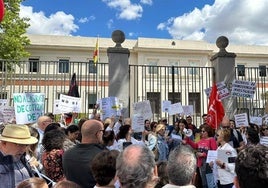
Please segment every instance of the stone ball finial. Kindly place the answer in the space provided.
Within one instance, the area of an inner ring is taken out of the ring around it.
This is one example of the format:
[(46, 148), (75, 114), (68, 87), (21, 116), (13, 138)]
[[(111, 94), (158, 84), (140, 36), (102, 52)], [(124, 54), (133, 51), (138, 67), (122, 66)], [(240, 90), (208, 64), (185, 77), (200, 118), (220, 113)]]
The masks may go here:
[(112, 39), (116, 44), (115, 48), (116, 47), (122, 47), (121, 45), (125, 40), (125, 35), (123, 31), (119, 30), (114, 30), (116, 31), (113, 31), (112, 35)]
[(229, 42), (228, 38), (224, 36), (221, 36), (217, 38), (216, 43), (217, 47), (221, 50), (219, 51), (227, 51), (224, 49), (228, 46)]

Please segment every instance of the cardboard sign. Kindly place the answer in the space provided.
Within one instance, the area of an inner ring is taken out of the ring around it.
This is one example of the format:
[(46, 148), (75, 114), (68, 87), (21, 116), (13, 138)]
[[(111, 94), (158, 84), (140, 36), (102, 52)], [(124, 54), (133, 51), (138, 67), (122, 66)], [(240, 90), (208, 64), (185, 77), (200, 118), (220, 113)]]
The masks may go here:
[(143, 115), (144, 119), (146, 119), (150, 120), (153, 116), (152, 110), (151, 107), (150, 102), (151, 101), (148, 100), (139, 102), (133, 104), (133, 114), (139, 114)]
[(241, 113), (243, 114), (238, 114), (234, 115), (236, 126), (237, 127), (245, 126), (249, 126), (248, 116), (247, 113)]
[(43, 93), (14, 93), (13, 96), (14, 106), (16, 118), (16, 123), (19, 124), (23, 124), (32, 123), (36, 122), (38, 118), (44, 114), (44, 108), (45, 94)]
[(249, 98), (253, 98), (255, 93), (256, 85), (256, 84), (257, 83), (248, 81), (240, 80), (234, 80), (232, 84), (232, 90), (231, 92), (232, 96), (238, 97)]

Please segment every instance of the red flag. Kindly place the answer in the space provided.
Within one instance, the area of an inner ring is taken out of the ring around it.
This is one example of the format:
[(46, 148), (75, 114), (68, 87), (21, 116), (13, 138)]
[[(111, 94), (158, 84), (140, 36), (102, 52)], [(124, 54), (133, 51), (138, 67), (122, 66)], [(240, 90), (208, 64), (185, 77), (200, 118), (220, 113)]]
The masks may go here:
[(220, 124), (225, 114), (224, 109), (224, 108), (221, 101), (218, 98), (218, 90), (216, 84), (217, 83), (214, 83), (210, 94), (209, 101), (208, 109), (207, 124), (211, 126), (213, 129), (217, 129), (219, 124)]
[(0, 22), (1, 22), (4, 16), (4, 4), (3, 0), (0, 0)]

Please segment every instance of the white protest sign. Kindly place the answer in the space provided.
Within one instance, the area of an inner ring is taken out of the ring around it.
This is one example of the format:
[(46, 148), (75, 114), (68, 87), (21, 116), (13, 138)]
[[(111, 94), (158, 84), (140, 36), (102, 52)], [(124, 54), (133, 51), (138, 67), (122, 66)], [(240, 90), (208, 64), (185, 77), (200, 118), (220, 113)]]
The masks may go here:
[(182, 114), (184, 112), (182, 107), (181, 103), (173, 103), (175, 104), (171, 104), (169, 110), (169, 115)]
[(247, 126), (249, 125), (247, 113), (241, 113), (243, 114), (238, 114), (234, 115), (236, 126), (236, 127)]
[(146, 119), (150, 120), (153, 116), (152, 110), (151, 107), (150, 102), (149, 100), (145, 100), (145, 101), (138, 102), (133, 104), (133, 114), (139, 114), (143, 115), (144, 119)]
[(0, 122), (5, 123), (11, 122), (11, 121), (15, 119), (15, 111), (14, 107), (8, 106), (4, 106), (0, 107)]
[(214, 162), (217, 158), (217, 151), (215, 150), (208, 150), (207, 156), (206, 163)]
[(54, 100), (53, 109), (53, 114), (62, 114), (62, 112), (60, 106), (59, 107), (60, 100)]
[[(230, 93), (226, 86), (227, 85), (223, 82), (218, 82), (216, 85), (218, 90), (219, 97), (219, 101), (220, 100), (224, 99), (230, 96)], [(208, 98), (209, 98), (212, 88), (212, 87), (205, 89), (205, 92)]]
[(8, 106), (8, 101), (9, 103), (8, 99), (0, 99), (0, 107), (4, 106)]
[(262, 117), (252, 116), (250, 116), (250, 123), (253, 123), (259, 126), (263, 125), (262, 124)]
[(134, 114), (132, 117), (132, 128), (134, 132), (143, 132), (144, 130), (144, 123), (145, 119), (144, 119), (143, 115), (139, 114)]
[(268, 114), (266, 114), (262, 117), (263, 119), (263, 124), (268, 125)]
[(169, 106), (171, 105), (171, 101), (167, 100), (163, 100), (165, 101), (162, 101), (162, 112), (168, 113)]
[(182, 105), (183, 111), (183, 112), (186, 116), (191, 115), (191, 116), (194, 115), (193, 105), (184, 105), (183, 107)]
[(67, 113), (71, 112), (80, 113), (81, 111), (81, 98), (69, 96), (68, 95), (60, 94), (59, 108), (61, 109), (61, 113)]
[(19, 124), (33, 123), (37, 121), (38, 118), (44, 114), (44, 108), (45, 94), (43, 93), (14, 93), (13, 96), (14, 106), (16, 118), (16, 123)]
[(239, 97), (249, 98), (253, 98), (254, 96), (255, 91), (256, 87), (256, 83), (255, 82), (240, 80), (234, 80), (232, 84), (232, 90), (231, 92), (232, 96)]
[(117, 97), (105, 97), (107, 98), (102, 98), (99, 102), (101, 114), (101, 119), (104, 120), (113, 116), (120, 116), (121, 114), (121, 108), (119, 101)]

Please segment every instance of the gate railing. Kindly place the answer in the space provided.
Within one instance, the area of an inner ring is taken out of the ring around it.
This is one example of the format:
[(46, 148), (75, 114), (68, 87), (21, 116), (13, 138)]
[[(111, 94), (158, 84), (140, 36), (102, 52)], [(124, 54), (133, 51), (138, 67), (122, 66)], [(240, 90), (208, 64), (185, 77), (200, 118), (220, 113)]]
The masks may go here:
[[(54, 101), (59, 98), (59, 94), (66, 94), (69, 89), (70, 80), (73, 73), (77, 73), (77, 81), (80, 95), (82, 99), (82, 111), (87, 114), (91, 113), (95, 103), (100, 98), (108, 97), (109, 82), (108, 63), (99, 63), (95, 65), (93, 62), (72, 62), (44, 61), (21, 61), (16, 64), (2, 61), (0, 64), (0, 99), (9, 99), (10, 105), (13, 105), (12, 93), (37, 92), (45, 93), (46, 98), (45, 103), (45, 112), (52, 112)], [(138, 101), (149, 100), (151, 104), (153, 115), (153, 120), (156, 121), (163, 117), (173, 119), (163, 112), (162, 107), (162, 101), (168, 100), (174, 103), (181, 102), (183, 106), (193, 105), (193, 122), (198, 125), (202, 122), (202, 114), (207, 113), (208, 98), (203, 90), (212, 86), (213, 67), (193, 67), (163, 66), (133, 65), (129, 65), (130, 105), (130, 114), (132, 111), (131, 107), (133, 103)], [(253, 81), (257, 83), (256, 91), (253, 99), (243, 98), (235, 98), (235, 105), (236, 113), (246, 112), (251, 116), (256, 116), (264, 114), (264, 109), (268, 99), (268, 80), (266, 74), (267, 70), (260, 72), (259, 67), (244, 68), (243, 71), (238, 67), (236, 70), (236, 79), (242, 80)]]

